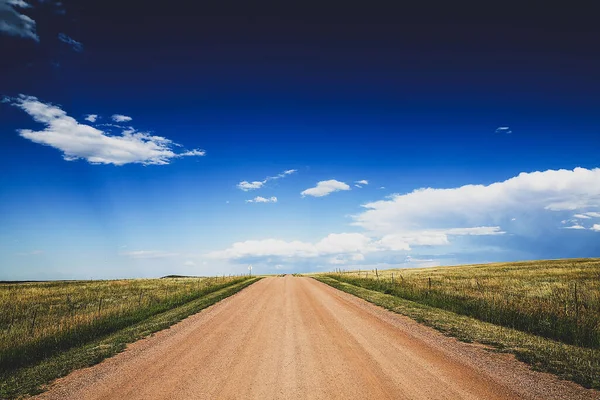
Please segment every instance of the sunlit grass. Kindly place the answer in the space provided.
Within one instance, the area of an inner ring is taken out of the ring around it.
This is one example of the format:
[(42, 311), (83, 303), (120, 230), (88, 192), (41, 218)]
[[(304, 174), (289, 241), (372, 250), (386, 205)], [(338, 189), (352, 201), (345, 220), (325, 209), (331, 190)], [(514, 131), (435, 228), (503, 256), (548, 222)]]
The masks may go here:
[(479, 319), (483, 321), (520, 330), (567, 343), (590, 348), (600, 348), (600, 259), (572, 259), (570, 260), (542, 261), (449, 267), (411, 269), (352, 271), (329, 274), (335, 279), (368, 289), (382, 292), (423, 304)]
[(94, 339), (119, 330), (144, 320), (154, 315), (179, 306), (229, 285), (239, 282), (246, 278), (237, 277), (221, 277), (217, 278), (184, 278), (54, 282), (24, 283), (0, 283), (0, 371), (9, 371), (35, 362), (72, 347), (84, 344)]

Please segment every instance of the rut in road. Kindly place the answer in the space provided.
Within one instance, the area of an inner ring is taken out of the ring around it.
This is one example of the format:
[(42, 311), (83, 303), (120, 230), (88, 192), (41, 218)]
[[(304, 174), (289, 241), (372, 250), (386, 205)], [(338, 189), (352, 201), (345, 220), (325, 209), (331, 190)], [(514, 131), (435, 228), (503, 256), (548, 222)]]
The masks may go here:
[(551, 375), (534, 372), (508, 355), (491, 353), (482, 347), (458, 342), (407, 318), (387, 311), (309, 278), (287, 276), (283, 278), (266, 278), (235, 295), (149, 338), (130, 345), (126, 351), (93, 367), (77, 371), (56, 382), (40, 399), (146, 399), (450, 399), (600, 399), (600, 392), (584, 389), (573, 383), (561, 381)]

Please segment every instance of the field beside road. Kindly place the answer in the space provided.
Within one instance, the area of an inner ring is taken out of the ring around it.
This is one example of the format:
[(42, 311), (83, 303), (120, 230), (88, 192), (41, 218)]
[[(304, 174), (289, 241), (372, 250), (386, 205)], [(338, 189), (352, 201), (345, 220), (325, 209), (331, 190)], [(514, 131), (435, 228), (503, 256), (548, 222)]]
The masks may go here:
[(493, 344), (502, 350), (514, 352), (520, 358), (542, 369), (576, 381), (589, 387), (600, 388), (600, 259), (572, 259), (448, 267), (394, 270), (340, 271), (317, 278), (340, 289), (419, 320), (464, 340)]
[(0, 398), (36, 392), (39, 386), (76, 368), (93, 364), (123, 349), (125, 344), (170, 325), (242, 289), (256, 280), (246, 277), (214, 277), (210, 278), (180, 278), (84, 281), (0, 283)]

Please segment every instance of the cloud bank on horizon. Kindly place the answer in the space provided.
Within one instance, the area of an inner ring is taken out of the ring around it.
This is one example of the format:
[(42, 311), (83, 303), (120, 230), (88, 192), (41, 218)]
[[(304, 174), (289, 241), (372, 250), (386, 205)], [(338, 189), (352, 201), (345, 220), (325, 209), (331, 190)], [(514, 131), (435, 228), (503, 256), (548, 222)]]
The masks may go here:
[[(308, 263), (317, 269), (327, 269), (334, 265), (358, 268), (381, 263), (391, 259), (405, 259), (412, 250), (431, 253), (439, 250), (451, 252), (459, 241), (463, 243), (476, 242), (487, 236), (486, 243), (500, 247), (506, 244), (506, 237), (541, 240), (547, 235), (549, 240), (554, 240), (552, 231), (562, 230), (565, 216), (575, 223), (567, 229), (589, 232), (584, 234), (596, 236), (600, 229), (600, 192), (600, 169), (576, 168), (572, 170), (550, 170), (521, 174), (507, 180), (486, 185), (468, 185), (447, 189), (423, 188), (404, 194), (395, 194), (383, 200), (362, 204), (364, 211), (352, 216), (351, 226), (361, 228), (360, 232), (332, 233), (317, 242), (290, 241), (274, 238), (236, 242), (226, 249), (208, 253), (206, 257), (240, 263), (265, 263), (274, 265)], [(320, 197), (338, 190), (349, 190), (349, 186), (337, 181), (328, 181), (311, 189), (310, 195)], [(516, 224), (520, 219), (528, 219), (527, 224)], [(426, 265), (435, 265), (430, 258)]]

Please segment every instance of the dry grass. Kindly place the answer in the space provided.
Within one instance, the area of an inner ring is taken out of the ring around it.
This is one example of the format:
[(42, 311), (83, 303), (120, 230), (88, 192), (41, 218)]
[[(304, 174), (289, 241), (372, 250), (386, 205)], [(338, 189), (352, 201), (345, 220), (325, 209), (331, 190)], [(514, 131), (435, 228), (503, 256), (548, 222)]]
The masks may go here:
[(225, 277), (221, 278), (182, 278), (97, 281), (48, 282), (26, 283), (0, 283), (0, 371), (8, 371), (31, 364), (64, 350), (86, 343), (94, 339), (119, 330), (157, 314), (181, 305), (244, 279), (237, 277)]
[(359, 271), (343, 271), (329, 275), (335, 279), (368, 289), (382, 292), (430, 306), (472, 317), (498, 325), (516, 329), (575, 345), (592, 348), (600, 348), (600, 259), (571, 259), (567, 260), (556, 260), (433, 268)]

